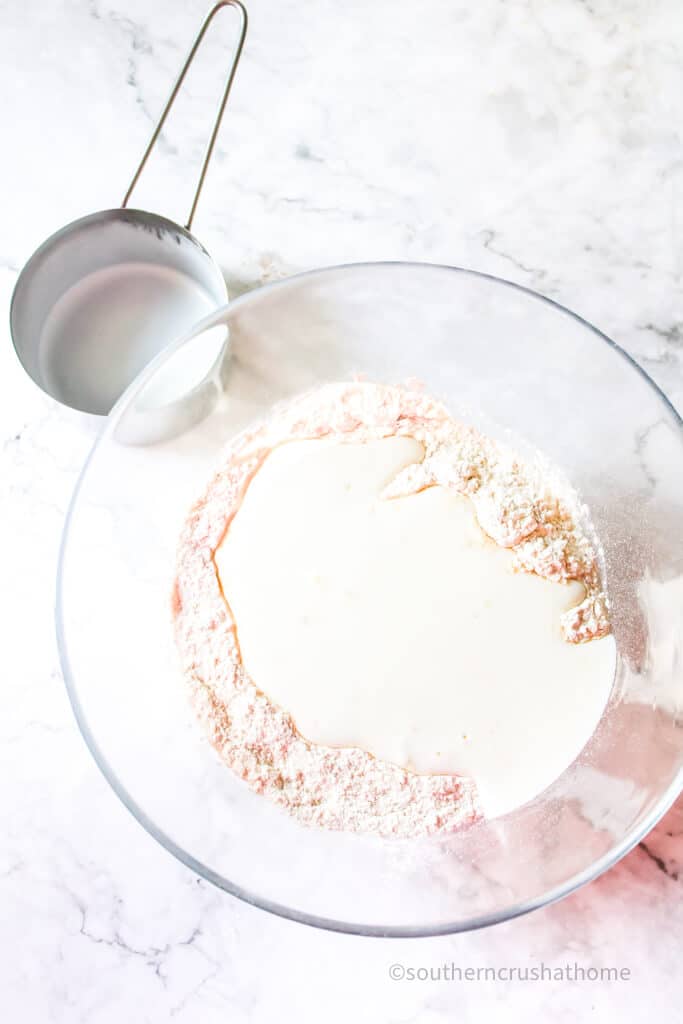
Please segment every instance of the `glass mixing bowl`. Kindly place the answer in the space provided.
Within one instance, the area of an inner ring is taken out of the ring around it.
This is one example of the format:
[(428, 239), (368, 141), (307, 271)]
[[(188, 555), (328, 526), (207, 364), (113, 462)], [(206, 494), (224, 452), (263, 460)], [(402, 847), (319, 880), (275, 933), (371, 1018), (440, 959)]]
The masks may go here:
[[(613, 342), (577, 316), (534, 293), (496, 278), (459, 269), (419, 264), (371, 264), (319, 270), (270, 285), (234, 300), (157, 358), (117, 403), (81, 475), (65, 528), (58, 583), (58, 634), (64, 674), (80, 728), (98, 764), (124, 803), (152, 835), (198, 874), (253, 904), (302, 922), (354, 933), (405, 936), (454, 932), (501, 921), (562, 897), (607, 869), (640, 840), (677, 797), (683, 781), (681, 642), (683, 632), (683, 435), (680, 418), (648, 377)], [(523, 808), (448, 836), (402, 841), (306, 829), (250, 790), (222, 764), (202, 736), (187, 699), (171, 632), (170, 595), (179, 528), (192, 502), (199, 496), (226, 441), (281, 400), (323, 382), (359, 375), (387, 384), (418, 378), (459, 417), (519, 447), (540, 451), (564, 470), (587, 503), (603, 547), (619, 661), (612, 696), (595, 733), (579, 757), (552, 786)], [(129, 428), (164, 393), (174, 359), (184, 373), (196, 350), (200, 362), (207, 333), (221, 324), (230, 328), (230, 354), (212, 407), (192, 408), (186, 421), (169, 424), (176, 436), (143, 447), (124, 444)]]

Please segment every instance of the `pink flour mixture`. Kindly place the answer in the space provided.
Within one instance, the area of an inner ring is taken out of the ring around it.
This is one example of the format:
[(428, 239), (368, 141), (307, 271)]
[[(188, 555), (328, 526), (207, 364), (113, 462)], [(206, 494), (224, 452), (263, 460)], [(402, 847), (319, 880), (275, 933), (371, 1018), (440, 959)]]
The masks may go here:
[(579, 524), (574, 495), (551, 490), (541, 471), (479, 433), (453, 420), (441, 403), (416, 390), (357, 382), (324, 386), (276, 410), (264, 425), (240, 435), (226, 448), (221, 465), (185, 523), (180, 540), (173, 606), (176, 638), (194, 706), (213, 746), (225, 763), (255, 791), (268, 796), (303, 824), (388, 836), (407, 837), (452, 831), (481, 817), (475, 782), (461, 775), (413, 773), (356, 748), (332, 748), (310, 743), (298, 732), (292, 717), (257, 688), (242, 664), (235, 623), (216, 571), (214, 556), (252, 480), (273, 448), (289, 441), (322, 438), (355, 443), (403, 435), (423, 444), (424, 459), (398, 474), (381, 495), (388, 500), (439, 484), (471, 498), (480, 527), (499, 545), (513, 550), (516, 569), (556, 580), (579, 580), (585, 585), (586, 598), (562, 617), (562, 632), (569, 643), (581, 643), (609, 633), (608, 611), (593, 547)]

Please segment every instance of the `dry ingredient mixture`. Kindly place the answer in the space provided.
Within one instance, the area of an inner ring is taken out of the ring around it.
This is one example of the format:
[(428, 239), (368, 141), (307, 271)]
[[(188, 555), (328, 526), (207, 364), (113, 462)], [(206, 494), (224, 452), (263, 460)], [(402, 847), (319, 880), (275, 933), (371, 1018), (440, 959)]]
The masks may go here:
[(381, 494), (387, 500), (414, 494), (436, 484), (471, 498), (480, 527), (496, 544), (512, 550), (515, 569), (557, 581), (580, 580), (586, 591), (584, 600), (563, 615), (561, 625), (565, 640), (576, 645), (606, 635), (611, 629), (594, 548), (580, 523), (578, 503), (569, 488), (550, 482), (541, 467), (522, 462), (513, 452), (452, 419), (443, 405), (418, 390), (357, 382), (324, 386), (278, 409), (266, 423), (237, 437), (227, 448), (220, 467), (186, 521), (180, 541), (173, 607), (177, 642), (195, 708), (217, 753), (252, 789), (273, 799), (303, 824), (403, 838), (453, 830), (474, 821), (480, 814), (475, 781), (458, 774), (415, 774), (358, 748), (327, 747), (309, 742), (297, 730), (291, 715), (271, 702), (251, 680), (242, 663), (235, 624), (213, 560), (253, 477), (273, 449), (289, 441), (327, 438), (343, 443), (359, 443), (395, 436), (411, 437), (424, 447), (424, 458), (398, 474)]

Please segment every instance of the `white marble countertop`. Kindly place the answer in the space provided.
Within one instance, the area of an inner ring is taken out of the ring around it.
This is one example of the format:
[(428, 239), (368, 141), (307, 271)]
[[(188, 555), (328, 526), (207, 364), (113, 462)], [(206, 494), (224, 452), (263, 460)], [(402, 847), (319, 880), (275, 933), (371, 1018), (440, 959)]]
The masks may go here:
[[(683, 232), (683, 10), (677, 0), (466, 2), (375, 0), (373, 4), (250, 0), (251, 33), (194, 229), (220, 261), (233, 294), (276, 276), (323, 264), (383, 258), (424, 260), (470, 266), (537, 288), (581, 313), (626, 347), (678, 406), (683, 408)], [(407, 1022), (567, 1020), (671, 1020), (681, 999), (680, 936), (683, 932), (683, 800), (638, 848), (606, 875), (563, 902), (493, 929), (447, 938), (403, 941), (354, 938), (325, 933), (275, 918), (223, 894), (174, 861), (130, 816), (104, 781), (78, 733), (60, 677), (52, 627), (54, 564), (64, 512), (80, 465), (92, 441), (93, 427), (46, 398), (19, 370), (6, 328), (0, 355), (1, 496), (4, 636), (0, 736), (0, 989), (4, 1019), (29, 1024), (308, 1020)], [(81, 214), (118, 204), (156, 113), (205, 5), (181, 0), (31, 0), (23, 5), (0, 4), (4, 212), (0, 248), (0, 288), (7, 303), (20, 266), (46, 234)], [(192, 80), (137, 201), (180, 219), (186, 208), (224, 57), (216, 37)], [(630, 970), (630, 980), (601, 985), (587, 981), (391, 981), (389, 966), (525, 966), (616, 966)], [(216, 36), (230, 39), (229, 16)]]

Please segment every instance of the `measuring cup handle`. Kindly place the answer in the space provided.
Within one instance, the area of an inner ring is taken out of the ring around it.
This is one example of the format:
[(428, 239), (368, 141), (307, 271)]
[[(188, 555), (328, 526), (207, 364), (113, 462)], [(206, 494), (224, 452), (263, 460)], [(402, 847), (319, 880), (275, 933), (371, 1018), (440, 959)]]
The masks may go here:
[(207, 144), (199, 178), (189, 215), (185, 227), (190, 230), (215, 143), (242, 51), (247, 30), (248, 20), (246, 9), (239, 0), (220, 0), (207, 14), (189, 52), (138, 166), (125, 195), (121, 206), (125, 208), (144, 168), (197, 51), (211, 22), (218, 11), (225, 7), (234, 7), (238, 12), (240, 19), (240, 32), (227, 79), (211, 134)]

